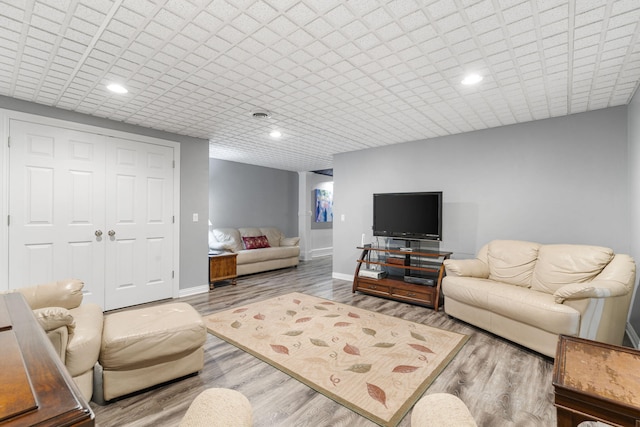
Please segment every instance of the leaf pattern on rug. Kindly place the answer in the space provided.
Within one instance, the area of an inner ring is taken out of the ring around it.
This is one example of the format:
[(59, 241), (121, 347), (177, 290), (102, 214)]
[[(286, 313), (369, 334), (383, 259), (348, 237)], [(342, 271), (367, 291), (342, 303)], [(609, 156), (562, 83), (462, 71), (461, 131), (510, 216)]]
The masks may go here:
[(318, 339), (310, 338), (310, 341), (313, 345), (321, 347), (329, 347), (329, 346), (324, 340)]
[(240, 308), (233, 311), (233, 313), (240, 313), (244, 312), (249, 309), (245, 307), (246, 308)]
[(360, 355), (360, 353), (359, 349), (355, 346), (348, 344), (347, 343), (343, 349), (344, 352), (351, 355)]
[(334, 327), (344, 327), (349, 326), (353, 323), (347, 322), (338, 322), (334, 324)]
[(409, 346), (410, 346), (416, 350), (422, 352), (428, 353), (435, 354), (432, 350), (425, 346), (420, 345), (418, 344), (411, 344), (410, 342)]
[(231, 325), (232, 328), (237, 329), (241, 327), (242, 325), (242, 323), (236, 320), (237, 321), (234, 321)]
[(326, 311), (328, 310), (328, 308), (318, 305), (313, 308), (316, 308), (317, 310), (321, 310)]
[(349, 312), (348, 315), (349, 317), (356, 318), (360, 318), (360, 315), (356, 314), (358, 313)]
[(310, 321), (313, 318), (309, 317), (305, 317), (297, 319), (295, 323), (302, 323)]
[(396, 345), (394, 344), (396, 343), (380, 342), (375, 344), (374, 343), (373, 347), (382, 348), (390, 348)]
[(288, 316), (293, 317), (297, 315), (297, 312), (292, 310), (287, 310), (286, 313)]
[(368, 328), (362, 328), (362, 330), (365, 334), (373, 336), (375, 336), (377, 332), (375, 330)]
[(422, 341), (426, 341), (425, 337), (417, 333), (412, 331), (411, 334), (412, 337), (418, 340)]
[(370, 371), (372, 365), (370, 364), (356, 364), (352, 365), (348, 368), (345, 370), (357, 373), (366, 373)]
[(264, 320), (265, 318), (265, 316), (263, 314), (259, 313), (252, 317), (257, 320)]
[(304, 333), (304, 331), (300, 330), (294, 330), (286, 332), (282, 335), (291, 336), (298, 336)]
[(410, 373), (415, 371), (420, 368), (416, 366), (401, 365), (397, 365), (392, 371), (392, 372), (397, 373)]
[(367, 383), (366, 382), (368, 394), (375, 400), (379, 402), (385, 406), (385, 408), (387, 407), (386, 402), (386, 393), (379, 387), (373, 384)]
[(278, 345), (270, 344), (271, 347), (276, 353), (289, 355), (289, 351), (287, 347), (282, 345)]

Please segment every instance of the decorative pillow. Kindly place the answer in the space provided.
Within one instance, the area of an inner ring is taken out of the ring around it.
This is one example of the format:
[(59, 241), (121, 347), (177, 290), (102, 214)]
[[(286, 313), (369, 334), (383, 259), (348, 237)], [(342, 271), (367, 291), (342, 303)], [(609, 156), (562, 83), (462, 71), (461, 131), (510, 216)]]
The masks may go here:
[(242, 237), (245, 249), (250, 249), (269, 248), (270, 246), (268, 240), (266, 236), (262, 235), (263, 236), (247, 237)]

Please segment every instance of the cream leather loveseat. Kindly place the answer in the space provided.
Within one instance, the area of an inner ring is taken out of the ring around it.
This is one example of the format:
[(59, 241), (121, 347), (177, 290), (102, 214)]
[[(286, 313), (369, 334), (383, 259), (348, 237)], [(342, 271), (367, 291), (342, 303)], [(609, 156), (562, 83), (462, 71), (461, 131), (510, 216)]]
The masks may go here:
[(558, 336), (562, 334), (581, 337), (618, 345), (622, 343), (634, 284), (636, 267), (633, 259), (629, 255), (615, 254), (609, 248), (580, 245), (542, 245), (534, 242), (497, 240), (482, 247), (474, 259), (444, 261), (447, 276), (442, 281), (445, 312), (449, 315), (484, 329), (550, 357), (555, 357)]
[[(238, 254), (236, 259), (238, 275), (244, 275), (298, 265), (300, 252), (299, 243), (299, 237), (293, 237), (287, 238), (277, 227), (248, 228), (216, 228), (209, 232), (209, 247), (213, 250), (234, 252)], [(263, 235), (269, 244), (258, 244), (259, 248), (247, 249), (252, 242), (264, 243)]]

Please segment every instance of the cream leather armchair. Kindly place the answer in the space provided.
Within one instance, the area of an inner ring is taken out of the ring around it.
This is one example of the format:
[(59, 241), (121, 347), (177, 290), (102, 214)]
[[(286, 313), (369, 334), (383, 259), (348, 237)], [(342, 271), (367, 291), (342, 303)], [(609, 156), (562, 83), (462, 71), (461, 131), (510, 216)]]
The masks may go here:
[(89, 401), (92, 397), (93, 383), (93, 370), (99, 356), (102, 338), (103, 322), (103, 310), (96, 304), (82, 304), (83, 295), (82, 290), (84, 283), (76, 279), (70, 279), (29, 287), (17, 289), (25, 298), (37, 319), (44, 329), (65, 366), (85, 398)]

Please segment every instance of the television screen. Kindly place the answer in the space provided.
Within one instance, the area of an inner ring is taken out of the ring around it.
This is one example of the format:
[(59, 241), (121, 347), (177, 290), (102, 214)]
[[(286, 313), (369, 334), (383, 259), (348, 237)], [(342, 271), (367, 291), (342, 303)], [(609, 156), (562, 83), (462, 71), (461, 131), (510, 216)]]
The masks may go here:
[(442, 240), (442, 192), (421, 192), (419, 193), (386, 193), (373, 195), (373, 235), (405, 239)]

